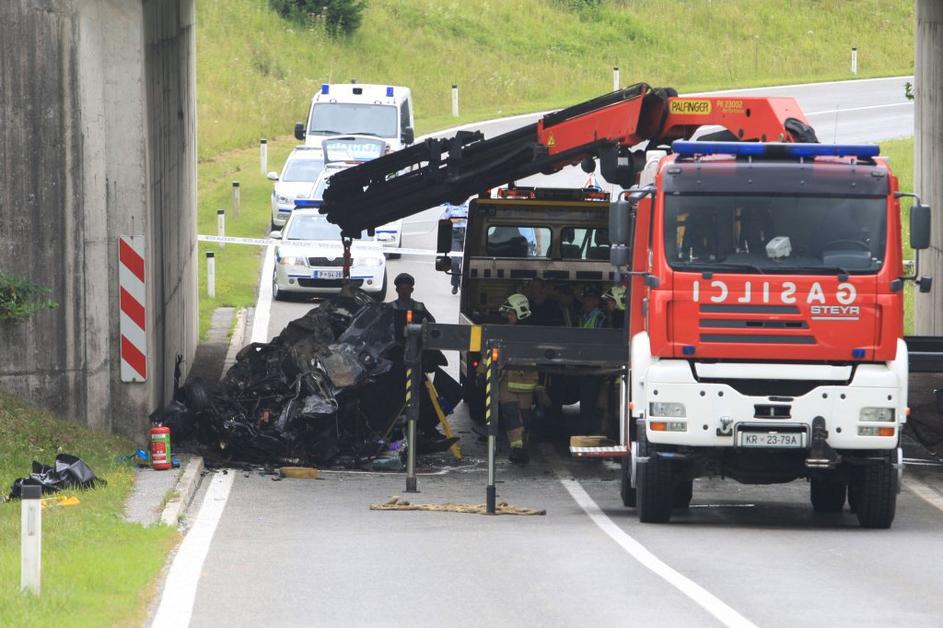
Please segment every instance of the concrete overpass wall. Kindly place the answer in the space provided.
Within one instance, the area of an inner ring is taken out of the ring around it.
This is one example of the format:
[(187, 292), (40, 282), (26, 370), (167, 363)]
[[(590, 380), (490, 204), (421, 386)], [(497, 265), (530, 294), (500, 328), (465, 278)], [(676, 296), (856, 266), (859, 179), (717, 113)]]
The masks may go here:
[(934, 277), (935, 284), (930, 294), (917, 294), (915, 300), (915, 333), (923, 335), (943, 335), (943, 0), (917, 0), (915, 91), (915, 189), (924, 202), (930, 205), (933, 211), (933, 219), (930, 249), (921, 253), (921, 273)]
[[(41, 313), (22, 323), (0, 322), (0, 385), (46, 407), (62, 417), (142, 439), (148, 413), (170, 395), (174, 354), (193, 355), (196, 341), (194, 0), (3, 0), (0, 9), (0, 269), (49, 287), (60, 307)], [(142, 383), (120, 382), (117, 247), (118, 235), (145, 235), (147, 250), (148, 313), (147, 317), (148, 379)]]

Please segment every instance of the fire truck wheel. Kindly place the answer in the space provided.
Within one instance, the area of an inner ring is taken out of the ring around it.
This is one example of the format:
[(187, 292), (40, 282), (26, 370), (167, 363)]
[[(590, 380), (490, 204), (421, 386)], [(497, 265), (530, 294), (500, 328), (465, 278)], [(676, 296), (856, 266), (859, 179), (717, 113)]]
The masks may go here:
[(639, 430), (638, 452), (640, 457), (647, 457), (647, 463), (638, 465), (636, 473), (637, 508), (640, 522), (647, 523), (663, 523), (669, 521), (673, 505), (674, 491), (671, 462), (658, 457), (654, 449), (649, 446), (643, 430)]
[(632, 508), (636, 507), (637, 495), (636, 488), (631, 487), (631, 466), (633, 463), (630, 453), (622, 459), (621, 474), (621, 488), (620, 492), (622, 500), (624, 506)]
[(831, 477), (812, 477), (810, 484), (810, 492), (812, 505), (815, 512), (820, 513), (837, 513), (843, 510), (846, 498), (846, 485), (841, 481)]
[(672, 504), (674, 509), (687, 509), (689, 506), (693, 496), (693, 480), (688, 480), (686, 481), (681, 481), (674, 487)]
[(897, 471), (889, 460), (880, 463), (868, 465), (858, 469), (853, 480), (857, 484), (854, 490), (856, 494), (856, 514), (860, 525), (865, 528), (878, 528), (885, 529), (890, 527), (895, 516), (898, 487)]

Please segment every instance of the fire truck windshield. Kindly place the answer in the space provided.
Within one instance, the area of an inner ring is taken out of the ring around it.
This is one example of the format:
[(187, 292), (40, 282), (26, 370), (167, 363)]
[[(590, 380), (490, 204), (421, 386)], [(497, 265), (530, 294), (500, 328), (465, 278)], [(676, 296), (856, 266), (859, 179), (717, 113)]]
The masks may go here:
[(873, 274), (881, 269), (885, 256), (886, 234), (886, 211), (884, 198), (845, 198), (797, 196), (701, 195), (665, 196), (665, 216), (664, 221), (666, 258), (673, 269), (678, 270), (748, 273), (827, 274), (838, 272), (852, 274)]

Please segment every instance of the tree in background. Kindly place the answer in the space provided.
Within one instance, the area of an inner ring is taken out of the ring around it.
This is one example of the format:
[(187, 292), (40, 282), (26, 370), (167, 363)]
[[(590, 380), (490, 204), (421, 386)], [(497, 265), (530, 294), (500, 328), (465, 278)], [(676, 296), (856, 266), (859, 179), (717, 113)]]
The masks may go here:
[(342, 35), (348, 36), (357, 30), (362, 22), (362, 14), (367, 4), (366, 0), (269, 0), (272, 7), (281, 17), (303, 23), (319, 22), (323, 23), (326, 32), (332, 36)]

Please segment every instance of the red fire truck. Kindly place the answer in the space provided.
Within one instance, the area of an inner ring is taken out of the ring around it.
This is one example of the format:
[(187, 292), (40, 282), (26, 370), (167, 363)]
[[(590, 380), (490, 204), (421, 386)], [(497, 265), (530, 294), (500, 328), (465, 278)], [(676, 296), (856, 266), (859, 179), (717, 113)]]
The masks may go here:
[[(539, 172), (548, 173), (576, 163), (592, 172), (597, 158), (603, 178), (627, 190), (609, 209), (608, 241), (610, 263), (627, 288), (626, 371), (620, 445), (598, 453), (623, 458), (622, 498), (646, 522), (667, 522), (674, 508), (690, 502), (694, 477), (719, 476), (757, 485), (809, 478), (812, 506), (819, 512), (841, 511), (847, 501), (863, 527), (887, 528), (893, 521), (901, 471), (900, 429), (907, 417), (908, 351), (903, 335), (903, 288), (908, 279), (929, 291), (930, 278), (905, 275), (902, 254), (900, 197), (897, 180), (875, 145), (821, 145), (793, 98), (682, 98), (673, 91), (639, 84), (543, 117), (535, 124), (486, 140), (478, 133), (461, 132), (453, 138), (429, 141), (335, 175), (322, 210), (347, 233), (356, 233), (448, 200), (458, 202), (474, 193)], [(917, 199), (910, 212), (911, 247), (917, 250), (928, 247), (930, 210)], [(543, 329), (539, 342), (565, 346), (572, 329)], [(562, 250), (549, 239), (548, 259)]]

